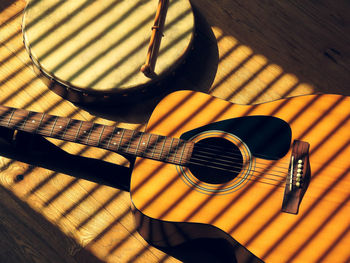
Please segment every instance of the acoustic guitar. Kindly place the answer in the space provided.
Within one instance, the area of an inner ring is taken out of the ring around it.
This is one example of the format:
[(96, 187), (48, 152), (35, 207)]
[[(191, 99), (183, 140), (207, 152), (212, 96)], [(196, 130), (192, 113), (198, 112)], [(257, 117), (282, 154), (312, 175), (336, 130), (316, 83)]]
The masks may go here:
[(179, 91), (166, 96), (155, 109), (144, 132), (130, 130), (88, 122), (12, 108), (0, 107), (0, 125), (5, 127), (102, 148), (128, 155), (136, 156), (131, 182), (130, 192), (138, 230), (145, 239), (156, 245), (175, 245), (190, 239), (202, 237), (225, 238), (234, 244), (243, 246), (260, 259), (267, 262), (350, 262), (350, 97), (338, 95), (312, 95), (290, 98), (257, 105), (238, 105), (201, 93), (190, 91)]

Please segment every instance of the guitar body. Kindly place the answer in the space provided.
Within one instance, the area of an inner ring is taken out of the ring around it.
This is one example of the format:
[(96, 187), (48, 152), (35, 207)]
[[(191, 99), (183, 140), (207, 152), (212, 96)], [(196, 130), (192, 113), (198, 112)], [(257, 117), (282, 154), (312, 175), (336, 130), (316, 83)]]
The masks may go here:
[[(237, 169), (233, 168), (232, 178), (228, 172), (211, 171), (210, 168), (183, 167), (142, 158), (136, 159), (131, 181), (131, 195), (135, 213), (140, 232), (145, 239), (156, 245), (176, 245), (189, 239), (201, 237), (225, 238), (235, 244), (240, 244), (263, 261), (270, 262), (314, 262), (318, 261), (333, 262), (348, 262), (350, 258), (350, 98), (337, 95), (319, 95), (303, 96), (250, 106), (233, 104), (201, 93), (189, 91), (181, 91), (169, 95), (157, 106), (148, 123), (147, 132), (191, 140), (197, 143), (202, 142), (204, 150), (213, 146), (208, 144), (212, 139), (215, 145), (227, 141), (238, 154), (238, 160), (245, 168)], [(311, 177), (309, 185), (301, 201), (297, 214), (281, 212), (291, 156), (293, 140), (305, 141), (310, 145), (309, 154)]]

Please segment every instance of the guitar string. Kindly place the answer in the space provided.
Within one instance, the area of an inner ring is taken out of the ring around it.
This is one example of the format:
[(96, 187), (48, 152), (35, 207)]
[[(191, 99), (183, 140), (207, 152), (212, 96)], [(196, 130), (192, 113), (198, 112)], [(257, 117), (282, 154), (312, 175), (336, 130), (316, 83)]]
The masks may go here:
[[(210, 148), (206, 147), (207, 146), (202, 146), (197, 144), (197, 147), (203, 149), (208, 150), (206, 151), (212, 152), (213, 156), (214, 155), (222, 153), (220, 151), (221, 149), (223, 149), (218, 146), (214, 145), (210, 145)], [(232, 153), (231, 156), (235, 156), (240, 157), (240, 154), (233, 153), (231, 152), (229, 153)], [(282, 163), (286, 164), (290, 164), (287, 162), (280, 162), (282, 165)], [(285, 167), (280, 167), (283, 168)], [(220, 138), (219, 136), (218, 138)]]
[[(210, 155), (214, 155), (218, 157), (222, 160), (227, 160), (228, 157), (230, 161), (234, 159), (239, 160), (239, 159), (234, 157), (240, 157), (240, 155), (232, 152), (231, 151), (227, 151), (224, 153), (222, 152), (222, 148), (212, 147), (211, 148), (198, 145), (196, 145), (196, 148), (199, 149), (204, 150), (200, 152)], [(131, 142), (134, 138), (136, 140), (140, 138), (128, 135), (124, 135), (122, 139), (127, 141), (131, 143)], [(89, 137), (89, 141), (94, 142), (98, 142), (100, 141), (100, 137), (101, 136), (97, 135), (98, 139), (96, 139), (94, 134)], [(63, 135), (66, 137), (69, 135), (74, 137), (76, 136), (76, 132), (74, 130), (74, 135), (70, 134), (69, 130)], [(56, 126), (62, 126), (62, 129), (65, 128), (66, 122), (62, 125), (58, 122), (57, 121)], [(113, 139), (113, 135), (109, 135), (103, 140), (108, 140)], [(275, 166), (275, 168), (279, 168), (288, 170), (288, 168), (280, 166)], [(279, 161), (279, 164), (289, 164), (289, 163), (281, 161)], [(168, 150), (171, 148), (165, 145), (163, 149)], [(165, 136), (159, 135), (154, 135), (165, 138), (171, 138)], [(136, 148), (132, 146), (131, 149), (135, 149), (135, 153), (138, 149)], [(47, 131), (42, 127), (40, 127), (41, 131)], [(259, 164), (263, 164), (265, 163), (257, 162)], [(29, 125), (31, 124), (26, 124), (26, 128)], [(92, 127), (91, 126), (88, 130), (92, 129)], [(112, 126), (107, 126), (110, 127), (114, 127)], [(131, 131), (133, 130), (129, 130), (127, 131)], [(39, 131), (39, 128), (38, 130), (35, 131)], [(95, 145), (98, 146), (98, 144)], [(103, 124), (98, 124), (101, 125)], [(142, 133), (145, 134), (147, 133)], [(213, 149), (216, 148), (218, 149)]]
[[(37, 128), (36, 131), (40, 130), (39, 129), (43, 131), (49, 131), (42, 128), (44, 127), (38, 127), (37, 125), (33, 126)], [(25, 123), (23, 120), (23, 126), (24, 125), (28, 128), (27, 126), (30, 125), (30, 121), (29, 123)], [(219, 165), (224, 165), (221, 163), (215, 163), (211, 161), (209, 162), (207, 161), (209, 163), (214, 164), (212, 163)], [(285, 178), (279, 175), (269, 173), (272, 175)], [(66, 122), (63, 124), (67, 127), (68, 122)], [(96, 141), (92, 138), (89, 138), (90, 141)], [(17, 122), (16, 125), (22, 124), (20, 123), (22, 122), (21, 120), (18, 124)], [(61, 124), (57, 121), (56, 125), (60, 125)], [(277, 172), (283, 173), (281, 171), (277, 171), (276, 169), (276, 173)], [(233, 166), (233, 168), (239, 168), (241, 167), (237, 167)], [(202, 161), (203, 161), (203, 159), (196, 159)], [(261, 167), (257, 167), (255, 168), (260, 168), (264, 169)], [(99, 143), (97, 143), (96, 145), (97, 147)], [(199, 163), (197, 164), (204, 165), (200, 163)], [(257, 171), (258, 172), (262, 173), (263, 172)], [(64, 134), (67, 135), (68, 135), (68, 133)], [(89, 128), (92, 129), (92, 128), (93, 127)], [(14, 120), (16, 119), (15, 117)], [(230, 168), (232, 167), (231, 165)], [(228, 170), (231, 171), (233, 170)], [(265, 174), (267, 174), (266, 172)], [(74, 137), (75, 139), (75, 136)], [(207, 160), (204, 160), (205, 161)]]
[[(201, 151), (196, 151), (196, 152), (193, 150), (190, 160), (203, 161), (203, 160), (208, 162), (227, 167), (231, 170), (233, 168), (235, 168), (234, 172), (238, 172), (238, 174), (241, 170), (243, 171), (246, 169), (242, 169), (241, 158), (243, 157), (247, 159), (245, 160), (249, 160), (250, 158), (247, 153), (244, 152), (239, 155), (240, 159), (236, 158), (232, 158), (228, 159), (227, 160), (225, 155), (222, 155), (223, 150), (219, 152), (219, 156), (223, 157), (225, 157), (220, 159), (220, 163), (214, 162), (211, 161), (213, 154), (213, 153), (206, 151), (205, 152)], [(258, 169), (266, 169), (267, 165), (266, 167), (256, 166), (255, 165), (254, 170), (254, 171), (265, 175), (269, 175), (285, 179), (286, 177), (289, 173), (276, 170), (276, 169), (272, 171), (274, 172), (283, 174), (285, 175), (280, 175), (273, 173), (265, 171), (266, 172), (255, 170)], [(236, 163), (232, 163), (232, 160), (235, 160), (240, 161)], [(226, 156), (228, 154), (227, 153), (231, 153), (231, 151), (226, 151)], [(199, 147), (195, 144), (196, 149), (200, 148), (202, 147)], [(199, 153), (199, 155), (202, 158), (198, 158), (198, 152)], [(216, 146), (217, 149), (219, 149), (219, 146)], [(218, 153), (214, 155), (217, 157)], [(255, 161), (255, 164), (259, 163)], [(208, 154), (210, 155), (212, 156), (208, 156)], [(204, 147), (207, 148), (209, 147)], [(236, 156), (238, 155), (237, 153)]]
[[(234, 163), (227, 161), (224, 163), (213, 162), (211, 161), (211, 157), (209, 156), (201, 155), (207, 153), (205, 152), (199, 152), (202, 153), (199, 155), (203, 158), (198, 158), (198, 152), (193, 152), (190, 161), (194, 160), (199, 162), (203, 161), (209, 163), (213, 163), (222, 166), (227, 167), (226, 170), (227, 171), (233, 170), (231, 169), (234, 168), (233, 172), (237, 172), (249, 170), (249, 168), (242, 169), (242, 165), (246, 166), (244, 164), (240, 162)], [(269, 179), (271, 178), (266, 177), (266, 175), (270, 175), (272, 176), (281, 178), (286, 179), (286, 175), (290, 174), (280, 171), (276, 170), (276, 169), (271, 171), (273, 172), (280, 173), (285, 175), (280, 175), (273, 173), (265, 171), (260, 171), (256, 169), (265, 169), (270, 165), (266, 165), (266, 167), (257, 166), (256, 165), (252, 171), (257, 173), (264, 174), (265, 178)], [(249, 157), (248, 154), (244, 153), (242, 157), (245, 157), (247, 161), (248, 160), (250, 159), (250, 155)], [(276, 180), (277, 179), (270, 179), (272, 180)], [(254, 162), (255, 164), (258, 162)], [(196, 147), (196, 146), (197, 145), (193, 146)], [(220, 161), (222, 161), (221, 158)]]
[[(272, 178), (267, 177), (266, 175), (270, 174), (269, 173), (260, 171), (252, 170), (251, 171), (249, 174), (254, 178), (260, 178), (264, 180), (268, 180), (275, 181), (281, 183), (285, 183), (285, 185), (289, 185), (291, 183), (287, 183), (284, 179), (283, 181)], [(248, 178), (246, 178), (246, 180), (259, 182), (260, 183), (277, 186), (280, 187), (284, 187), (279, 185), (278, 185), (261, 181), (262, 180), (255, 180)], [(212, 167), (217, 169), (224, 170), (225, 170), (229, 172), (235, 172), (235, 171), (231, 169), (225, 169), (215, 166)], [(255, 175), (253, 174), (255, 173), (259, 173), (263, 174), (263, 176)], [(204, 165), (200, 163), (190, 162), (193, 164), (198, 164), (203, 166)], [(241, 176), (237, 176), (234, 178), (244, 178)], [(241, 170), (242, 169), (236, 171), (236, 172), (240, 172)], [(208, 167), (208, 165), (205, 166)]]
[[(273, 178), (266, 177), (265, 175), (271, 175), (271, 173), (269, 173), (252, 169), (243, 169), (235, 170), (223, 168), (221, 167), (206, 165), (206, 167), (209, 167), (222, 170), (229, 172), (233, 171), (239, 173), (242, 171), (249, 171), (248, 174), (249, 175), (254, 178), (254, 179), (246, 178), (245, 179), (249, 181), (255, 181), (257, 182), (275, 186), (283, 188), (285, 184), (286, 185), (288, 186), (292, 184), (289, 181), (290, 175), (284, 176), (277, 176), (282, 178), (285, 180), (280, 180)], [(264, 180), (269, 180), (274, 181), (280, 183), (278, 184), (274, 184), (258, 180), (254, 180), (255, 178), (260, 178)], [(243, 178), (247, 175), (239, 175), (234, 178)], [(201, 163), (192, 162), (192, 164), (197, 164), (201, 165)], [(259, 173), (263, 175), (254, 175), (254, 173)], [(293, 176), (294, 181), (295, 180), (296, 176)]]
[[(212, 145), (211, 144), (211, 148), (210, 148), (197, 145), (196, 147), (198, 150), (198, 148), (202, 149), (206, 151), (206, 153), (213, 152), (213, 154), (217, 155), (218, 153), (221, 157), (221, 159), (225, 159), (226, 157), (225, 155), (229, 155), (228, 156), (233, 158), (235, 156), (240, 157), (240, 155), (235, 153), (230, 152), (226, 152), (223, 156), (222, 149)], [(101, 124), (96, 124), (96, 123), (80, 121), (80, 120), (69, 119), (69, 120), (74, 121), (82, 122), (91, 124), (91, 126), (88, 130), (92, 129), (94, 125), (98, 125), (115, 128), (112, 126), (109, 126)], [(67, 128), (68, 124), (70, 121), (62, 123), (61, 124), (59, 119), (54, 126), (62, 126), (62, 128)], [(135, 137), (126, 135), (122, 138), (132, 141), (131, 140)], [(279, 164), (284, 164), (288, 166), (289, 162), (279, 161)], [(286, 167), (276, 166), (276, 168), (288, 169)], [(20, 120), (18, 124), (17, 122), (16, 125), (18, 125), (25, 121), (24, 120)], [(89, 137), (89, 141), (93, 139), (95, 135), (93, 135)], [(154, 136), (158, 136), (166, 138), (166, 136), (158, 135)], [(110, 139), (112, 137), (108, 135), (106, 139)], [(16, 117), (14, 117), (11, 121), (16, 119)], [(25, 126), (29, 126), (27, 122)], [(51, 117), (52, 115), (46, 115)], [(75, 134), (71, 136), (75, 136), (77, 134)], [(57, 117), (60, 118), (65, 118), (63, 117)], [(27, 116), (23, 116), (24, 118)], [(120, 128), (121, 130), (124, 128)], [(133, 130), (129, 130), (127, 131), (131, 131)], [(146, 134), (148, 133), (144, 133), (142, 134)], [(100, 136), (97, 137), (100, 138)]]
[[(35, 124), (35, 127), (39, 128), (35, 130), (37, 130), (37, 131), (41, 130), (42, 131), (48, 131), (48, 129), (43, 129), (43, 127), (37, 127)], [(99, 143), (98, 142), (99, 141), (95, 141), (94, 138), (93, 139), (92, 137), (88, 139), (93, 142), (97, 142), (96, 144), (97, 147)], [(264, 169), (266, 167), (255, 167), (258, 168)], [(30, 123), (26, 123), (25, 127), (26, 125), (26, 128), (29, 124), (30, 126)], [(276, 170), (274, 171), (278, 172), (283, 173), (283, 172)], [(221, 163), (217, 163), (215, 164), (222, 165), (222, 163)], [(68, 133), (65, 134), (65, 137), (67, 137), (66, 135), (68, 135)], [(59, 125), (58, 121), (56, 125)], [(274, 176), (278, 176), (280, 177), (282, 176), (276, 175)], [(210, 163), (215, 163), (211, 161)], [(18, 124), (19, 123), (15, 124), (18, 125)], [(199, 160), (201, 159), (196, 159)], [(270, 174), (273, 175), (275, 174)], [(236, 168), (238, 168), (237, 166)], [(74, 137), (75, 139), (75, 136)]]
[[(206, 151), (205, 152), (201, 151), (203, 153), (207, 154), (211, 154), (221, 158), (223, 160), (227, 160), (229, 157), (229, 161), (233, 160), (235, 156), (240, 157), (240, 155), (233, 153), (228, 151), (224, 153), (221, 150), (220, 152), (216, 151), (217, 149), (214, 150), (217, 152), (209, 152), (213, 149), (207, 147), (203, 147), (196, 144), (196, 148), (202, 149)], [(42, 131), (43, 132), (48, 131), (52, 132), (52, 129), (47, 129), (44, 127), (37, 127), (34, 123), (32, 127), (37, 128), (34, 132)], [(98, 136), (99, 139), (95, 139), (93, 135), (89, 137), (88, 141), (95, 142), (97, 142), (95, 146), (98, 146), (100, 139), (100, 136)], [(74, 132), (74, 135), (68, 134), (70, 133), (69, 129), (66, 133), (65, 131), (64, 137), (70, 136), (74, 137), (75, 140), (79, 140), (79, 138), (75, 139), (76, 135), (76, 132)], [(133, 141), (131, 140), (135, 137), (131, 137), (127, 135), (127, 136), (122, 137), (128, 141)], [(62, 125), (57, 121), (56, 126), (61, 126), (63, 131), (64, 126)], [(280, 168), (288, 170), (288, 168), (279, 166), (275, 166), (275, 168)], [(110, 140), (113, 136), (108, 136), (104, 139), (106, 140), (106, 139)], [(25, 125), (27, 129), (29, 124), (30, 125), (32, 124), (30, 123), (26, 123)], [(16, 123), (17, 126), (21, 125), (22, 120), (18, 123)], [(170, 147), (165, 146), (164, 149), (170, 149)], [(257, 164), (265, 164), (263, 163), (257, 162)], [(67, 138), (61, 138), (64, 139), (69, 139)], [(110, 127), (114, 127), (112, 126), (107, 126)], [(281, 160), (279, 163), (281, 164)], [(64, 124), (67, 125), (67, 123)], [(7, 123), (6, 126), (8, 126)], [(134, 150), (137, 151), (137, 149)], [(237, 157), (236, 160), (238, 160)], [(46, 135), (49, 136), (51, 135)]]
[[(240, 154), (230, 154), (233, 152), (229, 151), (226, 151), (223, 156), (222, 150), (221, 152), (217, 149), (219, 151), (215, 152), (210, 151), (210, 148), (205, 147), (201, 147), (197, 145), (194, 147), (201, 149), (201, 150), (204, 149), (207, 151), (197, 151), (198, 153), (209, 154), (207, 155), (214, 156), (218, 156), (222, 159), (219, 159), (225, 161), (229, 162), (234, 159), (235, 160), (239, 161), (241, 156)], [(280, 168), (284, 170), (287, 169), (286, 167), (278, 166), (275, 165), (275, 168)], [(243, 152), (243, 156), (246, 157), (248, 157), (248, 155), (245, 155)], [(284, 162), (279, 161), (280, 164), (283, 164)], [(256, 162), (259, 164), (264, 164), (261, 162)], [(230, 157), (229, 159), (226, 157)], [(207, 157), (211, 158), (209, 156)], [(237, 155), (237, 159), (236, 157)], [(285, 164), (287, 164), (286, 162)], [(284, 173), (286, 173), (285, 171)]]
[[(261, 181), (260, 180), (256, 180), (248, 178), (244, 179), (248, 181), (256, 182), (264, 184), (270, 185), (281, 188), (285, 188), (285, 186), (279, 184), (270, 183)], [(286, 187), (289, 187), (290, 183), (284, 182), (282, 183), (286, 183), (284, 184), (288, 186)], [(239, 177), (242, 178), (244, 177)], [(236, 178), (238, 178), (237, 176)]]
[[(214, 160), (212, 157), (206, 156), (202, 154), (198, 154), (197, 152), (195, 153), (193, 153), (191, 157), (192, 159), (201, 160), (209, 162), (215, 163), (214, 161), (218, 159), (214, 158)], [(231, 165), (239, 165), (240, 166), (243, 161), (244, 160), (240, 160), (236, 162), (232, 162), (229, 160), (224, 160), (220, 159), (220, 164), (224, 166), (228, 166), (231, 167)], [(286, 172), (275, 169), (274, 171), (283, 174), (289, 174)], [(263, 169), (267, 168), (265, 167), (267, 166), (256, 166), (256, 168)], [(249, 157), (251, 156), (246, 156), (248, 157), (247, 160), (251, 159)], [(257, 163), (257, 162), (255, 160), (255, 163)], [(274, 168), (276, 167), (274, 164)], [(258, 163), (260, 164), (262, 163)], [(267, 165), (266, 163), (265, 165)], [(236, 166), (232, 166), (234, 167)]]
[[(257, 182), (275, 186), (282, 187), (283, 189), (284, 185), (285, 185), (289, 186), (290, 185), (289, 180), (289, 178), (285, 178), (288, 180), (279, 180), (270, 178), (263, 176), (254, 175), (254, 171), (255, 172), (257, 171), (252, 170), (247, 174), (254, 178), (255, 179), (252, 179), (248, 177), (244, 177), (248, 175), (238, 175), (234, 178), (238, 178), (240, 179), (244, 178), (249, 181), (255, 181)], [(269, 180), (274, 181), (279, 183), (280, 184), (276, 184), (260, 181), (259, 178), (263, 179), (264, 180)], [(224, 168), (213, 167), (213, 168), (227, 171), (231, 172), (231, 170), (223, 169)], [(258, 180), (254, 180), (257, 178), (258, 178)], [(283, 185), (281, 185), (282, 183)]]
[[(97, 125), (114, 128), (113, 126), (109, 126), (90, 122), (86, 122), (78, 120), (50, 115), (46, 115), (47, 119), (49, 117), (58, 118), (58, 119), (54, 126), (62, 126), (66, 131), (68, 124), (72, 121), (82, 122), (91, 124), (91, 126), (89, 130), (93, 128), (93, 126)], [(30, 121), (29, 124), (26, 120), (29, 115), (34, 112), (29, 112), (28, 114), (27, 110), (24, 115), (17, 112), (15, 117), (11, 118), (11, 122), (15, 120), (19, 120), (18, 121), (15, 125), (20, 125), (22, 126), (24, 122), (26, 127), (31, 123)], [(211, 144), (211, 148), (201, 146), (197, 145), (196, 148), (198, 148), (205, 149), (207, 154), (210, 151), (217, 151), (212, 153), (216, 155), (220, 154), (221, 158), (225, 158), (225, 156), (221, 154), (223, 153), (221, 152), (217, 152), (222, 148), (217, 148), (217, 146)], [(234, 156), (241, 157), (239, 156), (241, 155), (230, 152), (225, 153), (230, 156)], [(34, 121), (40, 122), (41, 118), (38, 118)], [(33, 120), (35, 119), (35, 115), (31, 116), (32, 121)], [(133, 139), (132, 135), (131, 138), (129, 137), (130, 138), (125, 137), (126, 139)], [(39, 113), (37, 114), (41, 115), (45, 114)], [(0, 118), (4, 118), (6, 117), (0, 116)], [(166, 137), (161, 135), (156, 135), (157, 136), (159, 136)], [(63, 121), (65, 120), (69, 120), (67, 122)], [(8, 123), (6, 123), (6, 126), (8, 126)], [(106, 139), (110, 139), (110, 135), (109, 137)], [(284, 167), (280, 167), (284, 169), (286, 168)], [(37, 127), (35, 124), (32, 124), (36, 126), (33, 127)], [(94, 137), (91, 137), (91, 141), (92, 139)], [(44, 127), (40, 127), (41, 129)], [(129, 130), (127, 131), (131, 131), (133, 130)], [(284, 164), (288, 164), (287, 162)], [(9, 108), (12, 109), (14, 108)], [(18, 117), (20, 116), (21, 118)], [(119, 127), (114, 127), (117, 128)], [(143, 133), (146, 134), (148, 133)], [(281, 163), (283, 162), (278, 162)]]
[[(210, 155), (216, 154), (214, 155), (218, 157), (218, 153), (222, 161), (224, 161), (228, 162), (234, 160), (239, 160), (239, 159), (232, 157), (234, 156), (231, 151), (226, 151), (224, 156), (222, 153), (224, 151), (212, 153), (208, 151), (204, 152), (205, 151), (199, 151), (203, 154), (208, 154), (208, 158), (210, 158), (209, 154)], [(77, 134), (74, 130), (74, 135), (70, 134), (69, 129), (68, 131), (63, 134), (65, 135), (57, 135), (58, 138), (59, 136), (63, 139), (71, 139), (71, 141), (74, 141)], [(103, 143), (98, 143), (100, 142), (100, 138), (98, 135), (99, 139), (95, 139), (94, 136), (89, 136), (89, 141), (96, 144), (96, 146)], [(44, 127), (37, 127), (40, 129), (36, 129), (35, 132), (41, 131), (42, 132), (47, 132), (53, 128), (47, 129)], [(126, 139), (127, 142), (132, 141), (133, 137), (128, 136), (124, 136), (122, 140)], [(197, 150), (199, 148), (203, 149), (210, 150), (210, 148), (204, 148), (197, 145), (196, 146)], [(107, 136), (104, 140), (111, 139), (111, 136)], [(170, 147), (165, 146), (164, 149), (170, 149)], [(135, 153), (137, 150), (137, 148), (131, 147), (131, 149), (135, 149)], [(29, 125), (31, 125), (32, 124), (28, 123), (26, 125), (27, 129)], [(182, 145), (178, 145), (178, 147), (185, 147)], [(59, 123), (57, 122), (56, 126), (59, 126)], [(153, 149), (152, 147), (152, 150), (156, 147), (155, 144)], [(79, 141), (79, 138), (75, 139)], [(38, 126), (34, 126), (32, 127), (36, 127)], [(49, 136), (51, 135), (46, 135)]]
[[(289, 174), (286, 176), (277, 176), (282, 178), (285, 180), (280, 180), (273, 178), (266, 177), (265, 175), (272, 174), (265, 172), (247, 168), (243, 169), (235, 170), (224, 168), (216, 166), (204, 165), (207, 167), (223, 170), (229, 172), (235, 172), (239, 173), (242, 171), (249, 171), (248, 174), (249, 175), (254, 178), (253, 179), (247, 178), (244, 177), (247, 175), (239, 175), (234, 178), (244, 178), (249, 181), (255, 181), (261, 183), (275, 186), (283, 188), (284, 186), (285, 185), (290, 186), (289, 179), (290, 178)], [(254, 179), (258, 178), (260, 178), (264, 180), (270, 180), (276, 182), (280, 183), (278, 184), (274, 184), (258, 180), (254, 180)], [(202, 165), (201, 163), (192, 162), (190, 163), (195, 164)], [(254, 173), (259, 173), (263, 175), (254, 175)], [(293, 176), (293, 180), (297, 177)], [(197, 159), (200, 160), (202, 159)]]
[[(271, 175), (271, 173), (264, 172), (251, 169), (249, 173), (253, 178), (256, 178), (266, 180), (275, 181), (281, 183), (285, 182), (283, 179), (283, 181), (272, 178), (270, 178), (267, 176), (265, 175)], [(197, 162), (193, 162), (192, 160), (191, 164), (195, 164), (207, 167), (217, 168), (215, 169), (224, 170), (233, 173), (233, 172), (238, 173), (242, 172), (240, 171), (246, 171), (250, 169), (241, 169), (241, 168), (238, 170), (226, 169), (221, 167), (209, 165), (210, 164), (205, 164)], [(262, 181), (249, 179), (249, 180), (256, 181), (262, 183), (268, 184), (272, 185), (270, 183), (264, 182)], [(261, 174), (264, 176), (253, 174), (255, 173)], [(243, 178), (240, 176), (236, 176), (236, 178)], [(272, 175), (276, 176), (273, 174), (272, 174)]]
[[(249, 171), (249, 175), (255, 178), (261, 178), (267, 180), (275, 181), (281, 183), (287, 182), (284, 180), (280, 180), (272, 178), (265, 177), (265, 176), (254, 175), (252, 174), (256, 172), (255, 170), (243, 169), (241, 170), (237, 170), (234, 172), (238, 172), (238, 173), (243, 170), (248, 171)], [(230, 172), (232, 172), (232, 170), (227, 169), (219, 167), (214, 166), (206, 165), (206, 167), (213, 168)], [(240, 175), (242, 176), (237, 176), (234, 178), (244, 178), (244, 176)], [(264, 172), (263, 174), (265, 174)], [(287, 177), (286, 179), (288, 179)]]
[[(257, 165), (254, 168), (254, 170), (261, 173), (266, 173), (264, 174), (269, 175), (281, 178), (285, 178), (289, 173), (284, 171), (281, 171), (277, 169), (274, 168), (276, 167), (275, 165), (271, 163), (272, 164), (265, 164), (265, 166)], [(241, 169), (242, 162), (238, 162), (234, 163), (226, 162), (225, 163), (221, 162), (215, 162), (210, 159), (208, 159), (204, 156), (201, 157), (203, 158), (196, 158), (196, 155), (195, 157), (191, 157), (191, 160), (199, 161), (199, 162), (203, 160), (204, 161), (210, 163), (212, 163), (223, 166), (223, 167), (227, 167), (231, 169), (234, 168)], [(274, 170), (273, 168), (272, 170), (267, 167), (272, 166), (273, 166)], [(257, 162), (255, 161), (254, 163), (256, 164)], [(250, 159), (249, 162), (252, 162)]]
[[(257, 173), (260, 173), (277, 177), (282, 178), (286, 178), (285, 174), (286, 175), (288, 175), (288, 173), (282, 172), (276, 170), (272, 170), (272, 172), (262, 171), (257, 170), (256, 168), (261, 169), (265, 169), (268, 167), (261, 167), (255, 166), (254, 169)], [(223, 167), (227, 167), (227, 171), (228, 170), (233, 168), (237, 170), (231, 170), (234, 172), (247, 170), (249, 170), (241, 167), (239, 162), (239, 165), (238, 163), (236, 164), (240, 166), (225, 164), (209, 161), (203, 160), (206, 162), (210, 164), (216, 164)], [(190, 160), (198, 161), (196, 162), (198, 163), (194, 163), (199, 165), (200, 163), (203, 159), (197, 158), (192, 158), (192, 156)], [(283, 174), (284, 175), (279, 175), (275, 173), (271, 173), (274, 172), (275, 172)], [(244, 165), (243, 167), (245, 167)]]
[[(286, 180), (281, 180), (267, 176), (265, 175), (270, 175), (272, 174), (260, 171), (255, 171), (257, 170), (247, 168), (234, 170), (230, 169), (228, 169), (216, 166), (213, 166), (209, 164), (207, 164), (203, 165), (207, 168), (213, 168), (225, 171), (232, 173), (235, 173), (240, 174), (240, 172), (249, 171), (249, 174), (254, 177), (257, 178), (262, 178), (266, 180), (281, 182), (280, 183), (286, 182)], [(199, 163), (193, 162), (190, 163), (193, 164), (197, 164)], [(238, 177), (237, 175), (235, 178)], [(286, 179), (288, 179), (289, 178), (284, 178)], [(272, 175), (274, 176), (273, 173)], [(199, 165), (201, 165), (200, 163)], [(242, 177), (241, 175), (240, 177)], [(281, 177), (283, 178), (285, 177)]]

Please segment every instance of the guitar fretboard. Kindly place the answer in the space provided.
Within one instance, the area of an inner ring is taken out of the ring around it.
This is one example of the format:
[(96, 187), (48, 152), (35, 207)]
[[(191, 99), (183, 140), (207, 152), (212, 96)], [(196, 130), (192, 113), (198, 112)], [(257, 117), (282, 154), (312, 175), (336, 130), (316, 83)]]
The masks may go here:
[(55, 116), (26, 110), (0, 106), (0, 126), (23, 131), (44, 136), (106, 149), (122, 154), (147, 158), (175, 164), (182, 165), (186, 165), (190, 158), (193, 147), (193, 143), (176, 138), (169, 137), (126, 129), (63, 117)]

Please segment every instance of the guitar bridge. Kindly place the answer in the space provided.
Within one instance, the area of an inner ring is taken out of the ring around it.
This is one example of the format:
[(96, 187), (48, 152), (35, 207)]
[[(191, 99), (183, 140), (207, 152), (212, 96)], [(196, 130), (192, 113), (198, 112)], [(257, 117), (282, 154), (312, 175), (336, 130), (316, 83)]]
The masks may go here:
[(297, 140), (296, 139), (293, 143), (289, 169), (289, 175), (287, 176), (284, 195), (281, 211), (286, 213), (297, 214), (299, 209), (300, 204), (309, 184), (311, 178), (310, 173), (311, 173), (309, 159), (309, 143)]

